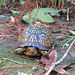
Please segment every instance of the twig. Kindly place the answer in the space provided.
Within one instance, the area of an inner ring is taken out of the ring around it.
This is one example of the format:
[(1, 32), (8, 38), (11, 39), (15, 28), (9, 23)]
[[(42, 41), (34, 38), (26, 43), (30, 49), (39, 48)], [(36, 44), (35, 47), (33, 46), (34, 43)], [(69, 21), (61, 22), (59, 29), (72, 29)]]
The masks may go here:
[(69, 70), (67, 71), (71, 71), (75, 69), (75, 67)]
[(27, 66), (8, 66), (6, 67), (0, 68), (0, 70), (11, 68), (22, 68)]
[(10, 20), (5, 20), (7, 21), (0, 21), (0, 23), (10, 22), (8, 21)]
[(62, 48), (64, 48), (65, 45), (69, 42), (73, 40), (75, 38), (70, 38), (72, 39), (68, 39), (70, 40), (68, 41), (64, 44)]
[(49, 74), (53, 69), (55, 67), (55, 63), (54, 62), (48, 71), (45, 75), (49, 75)]
[(66, 52), (61, 59), (59, 59), (55, 64), (54, 62), (48, 71), (45, 75), (49, 75), (49, 74), (53, 69), (55, 66), (56, 65), (63, 61), (67, 55), (75, 41), (75, 38), (74, 40), (69, 47)]
[(71, 37), (67, 38), (62, 41), (56, 44), (60, 44), (66, 41), (72, 39), (70, 38)]
[(43, 68), (41, 67), (40, 67), (37, 65), (31, 65), (27, 64), (24, 66), (9, 66), (1, 68), (0, 69), (0, 70), (12, 68), (23, 68), (27, 66), (31, 66), (31, 67), (35, 66), (39, 68)]
[(64, 2), (66, 1), (62, 0), (62, 3), (61, 8), (65, 7), (64, 6)]
[(69, 21), (69, 8), (67, 8), (67, 21)]
[(59, 60), (55, 63), (56, 65), (63, 61), (67, 55), (75, 41), (75, 38), (69, 47), (66, 52), (60, 60)]
[(11, 59), (5, 58), (1, 58), (8, 61), (13, 61), (11, 62), (17, 63), (23, 65), (25, 64)]

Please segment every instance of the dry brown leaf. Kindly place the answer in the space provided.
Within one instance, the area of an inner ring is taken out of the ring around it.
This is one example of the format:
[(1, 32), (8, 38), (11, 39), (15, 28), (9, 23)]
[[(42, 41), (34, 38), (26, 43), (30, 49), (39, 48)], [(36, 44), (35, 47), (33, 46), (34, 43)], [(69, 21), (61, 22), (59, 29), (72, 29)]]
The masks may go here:
[[(45, 70), (47, 70), (47, 71), (51, 68), (52, 64), (56, 62), (57, 57), (57, 53), (56, 50), (52, 50), (50, 53), (46, 53), (46, 54), (42, 56), (40, 61), (44, 64), (45, 64)], [(67, 65), (60, 65), (53, 68), (53, 70), (57, 72), (63, 74), (67, 74), (68, 75), (70, 74), (63, 69), (72, 65), (75, 65), (75, 63), (71, 63)]]
[(67, 73), (63, 68), (53, 68), (53, 70), (59, 73), (64, 74), (68, 74), (69, 75), (68, 71)]
[(49, 56), (48, 58), (49, 53), (47, 53), (43, 55), (40, 60), (43, 64), (49, 64)]
[(56, 62), (57, 56), (57, 51), (55, 49), (51, 49), (53, 50), (49, 53), (46, 53), (46, 54), (42, 56), (40, 61), (44, 64), (45, 64), (45, 70), (49, 70), (49, 69), (52, 65), (52, 64)]
[(55, 71), (62, 74), (70, 74), (63, 69), (66, 68), (72, 65), (75, 65), (75, 63), (71, 63), (67, 65), (60, 65), (52, 69)]
[(42, 56), (40, 61), (44, 64), (48, 65), (52, 65), (53, 62), (56, 62), (57, 54), (56, 50), (53, 49), (50, 53), (47, 53)]

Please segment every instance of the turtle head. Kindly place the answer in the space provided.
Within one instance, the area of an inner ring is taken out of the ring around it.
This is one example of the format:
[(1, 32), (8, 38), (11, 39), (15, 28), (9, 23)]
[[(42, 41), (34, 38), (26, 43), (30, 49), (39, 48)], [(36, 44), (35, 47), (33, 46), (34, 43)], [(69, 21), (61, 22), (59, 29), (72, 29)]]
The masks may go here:
[(39, 52), (38, 53), (38, 48), (37, 48), (33, 46), (25, 46), (27, 47), (19, 48), (15, 49), (14, 52), (14, 53), (19, 54), (24, 54), (30, 56), (37, 56)]
[(27, 48), (26, 46), (26, 50), (25, 54), (31, 56), (36, 56), (38, 53), (38, 51), (36, 47), (32, 46), (28, 46)]
[(24, 54), (30, 56), (40, 56), (41, 54), (43, 55), (48, 52), (43, 50), (36, 48), (38, 47), (30, 46), (25, 46), (27, 47), (19, 48), (15, 49), (14, 52), (14, 53), (19, 54)]

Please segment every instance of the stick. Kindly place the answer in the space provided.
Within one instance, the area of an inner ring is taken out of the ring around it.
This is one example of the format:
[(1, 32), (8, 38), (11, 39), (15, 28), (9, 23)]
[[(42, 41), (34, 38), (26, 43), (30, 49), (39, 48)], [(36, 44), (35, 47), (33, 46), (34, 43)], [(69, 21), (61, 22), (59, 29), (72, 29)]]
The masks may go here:
[(49, 75), (49, 74), (53, 69), (55, 66), (56, 65), (63, 61), (67, 55), (75, 41), (75, 38), (74, 40), (69, 47), (66, 52), (61, 59), (59, 59), (55, 64), (54, 62), (48, 71), (45, 75)]
[(21, 65), (24, 65), (24, 63), (21, 63), (17, 61), (11, 59), (5, 58), (1, 58), (8, 61), (13, 61), (11, 62), (17, 63)]
[(23, 68), (27, 66), (8, 66), (6, 67), (0, 68), (0, 70), (11, 68)]
[(68, 41), (64, 44), (62, 48), (64, 48), (65, 45), (69, 42), (73, 40), (73, 38), (70, 38), (72, 39), (68, 39), (70, 40)]
[(60, 59), (55, 63), (56, 65), (63, 61), (67, 55), (75, 41), (75, 38), (69, 47), (66, 52), (61, 59)]
[(12, 68), (23, 68), (27, 66), (31, 66), (31, 67), (35, 66), (41, 68), (43, 68), (38, 66), (39, 65), (28, 65), (30, 64), (23, 66), (9, 66), (1, 68), (0, 69), (1, 70)]
[(55, 67), (55, 63), (54, 62), (48, 71), (45, 75), (49, 75), (49, 74), (53, 69)]
[(69, 8), (67, 8), (67, 21), (69, 21)]

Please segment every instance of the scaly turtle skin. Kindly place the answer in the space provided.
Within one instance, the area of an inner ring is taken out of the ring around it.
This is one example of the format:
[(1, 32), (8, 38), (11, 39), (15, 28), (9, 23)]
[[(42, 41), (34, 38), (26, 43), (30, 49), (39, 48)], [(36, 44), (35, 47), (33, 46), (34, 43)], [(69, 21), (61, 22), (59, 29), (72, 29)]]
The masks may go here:
[(51, 46), (54, 44), (54, 40), (52, 35), (50, 31), (45, 25), (39, 24), (34, 24), (30, 25), (23, 31), (19, 37), (18, 42), (18, 46), (19, 48), (13, 51), (16, 53), (21, 54), (23, 53), (30, 56), (36, 56), (42, 54), (43, 54), (49, 50), (50, 48), (51, 50)]

